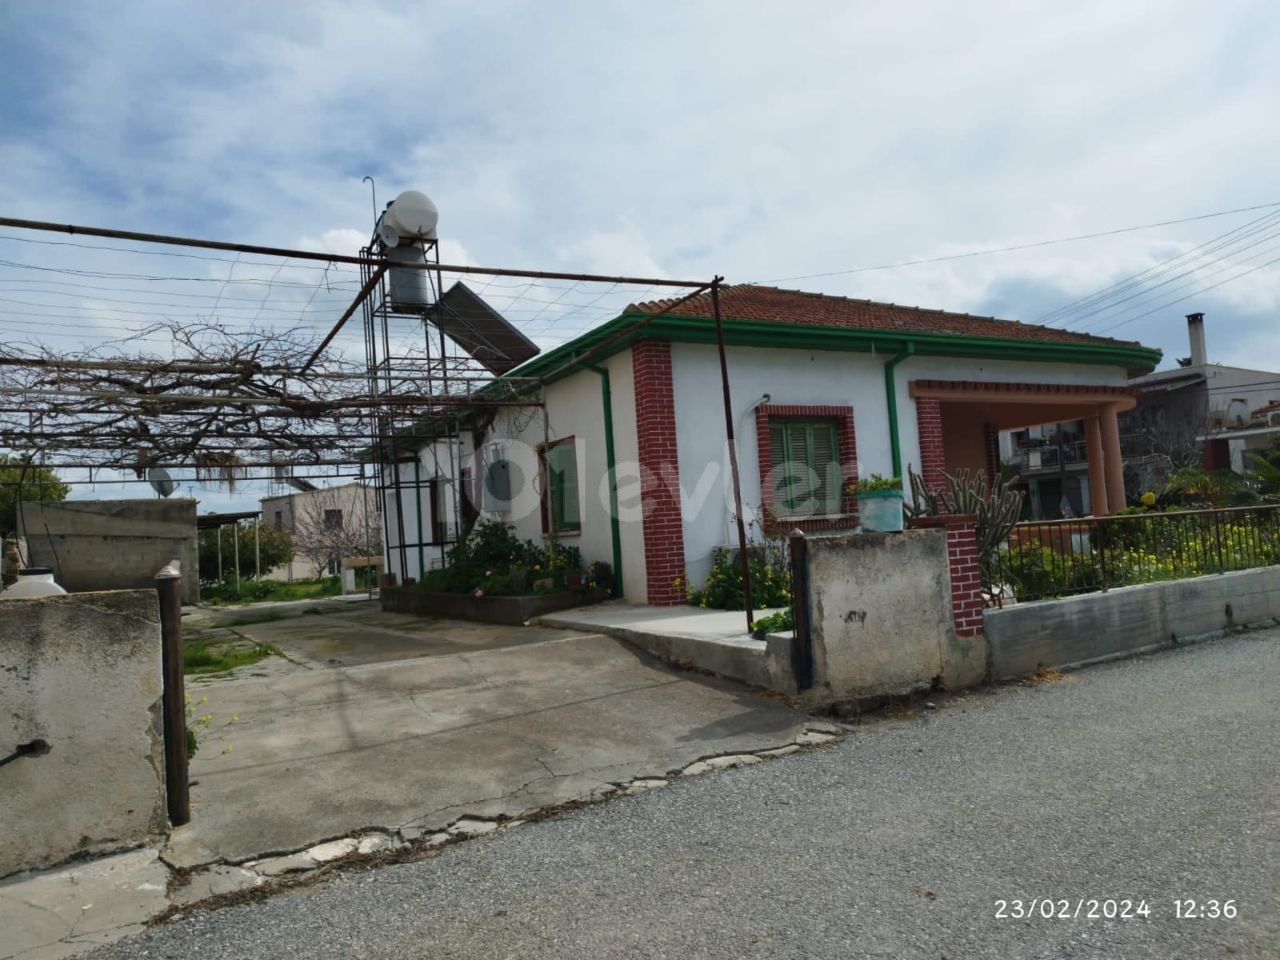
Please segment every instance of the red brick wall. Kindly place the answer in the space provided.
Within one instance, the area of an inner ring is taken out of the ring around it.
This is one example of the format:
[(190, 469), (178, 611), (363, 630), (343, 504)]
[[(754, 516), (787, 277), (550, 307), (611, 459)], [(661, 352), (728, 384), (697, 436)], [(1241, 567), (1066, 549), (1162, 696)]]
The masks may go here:
[(948, 555), (951, 583), (951, 604), (956, 633), (961, 637), (971, 637), (981, 635), (984, 629), (984, 609), (974, 525), (971, 518), (956, 518), (956, 522), (947, 522)]
[(685, 576), (685, 562), (670, 343), (644, 340), (636, 343), (632, 349), (639, 462), (641, 466), (641, 487), (647, 602), (652, 605), (669, 606), (684, 603), (686, 598), (683, 588), (675, 584)]
[(767, 480), (773, 466), (768, 421), (773, 417), (831, 418), (838, 421), (837, 432), (844, 490), (842, 494), (841, 509), (846, 516), (838, 518), (783, 518), (768, 526), (788, 530), (799, 528), (807, 532), (846, 528), (856, 526), (857, 499), (847, 491), (848, 485), (858, 482), (854, 412), (851, 406), (827, 405), (789, 405), (763, 404), (755, 408), (757, 449), (762, 501), (767, 516), (773, 517), (772, 487)]
[(945, 527), (946, 533), (953, 622), (957, 636), (970, 637), (981, 635), (984, 631), (984, 602), (982, 594), (974, 521), (972, 516), (953, 515), (922, 517), (911, 521), (910, 526), (914, 528)]
[(934, 491), (945, 488), (946, 482), (943, 473), (946, 464), (942, 428), (941, 403), (938, 399), (929, 397), (916, 398), (917, 421), (921, 462), (920, 473), (927, 489)]

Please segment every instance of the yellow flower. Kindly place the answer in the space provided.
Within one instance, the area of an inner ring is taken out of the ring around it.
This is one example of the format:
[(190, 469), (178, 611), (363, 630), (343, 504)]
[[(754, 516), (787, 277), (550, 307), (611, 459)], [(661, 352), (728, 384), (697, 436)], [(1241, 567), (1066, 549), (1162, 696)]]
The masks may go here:
[(1148, 491), (1142, 494), (1140, 500), (1143, 506), (1150, 507), (1155, 505), (1157, 498), (1154, 492)]

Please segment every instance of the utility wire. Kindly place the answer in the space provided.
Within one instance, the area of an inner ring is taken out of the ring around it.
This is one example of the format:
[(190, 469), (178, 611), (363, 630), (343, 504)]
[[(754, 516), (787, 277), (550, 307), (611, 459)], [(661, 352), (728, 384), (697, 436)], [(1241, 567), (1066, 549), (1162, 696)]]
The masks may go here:
[(811, 274), (783, 277), (763, 282), (771, 283), (838, 276), (950, 261), (1036, 248), (1065, 243), (1105, 237), (1226, 216), (1236, 214), (1280, 207), (1280, 201), (1199, 215), (1066, 237), (929, 258), (923, 258), (884, 264)]
[[(1275, 211), (1202, 243), (1193, 248), (1053, 310), (1037, 318), (1036, 323), (1048, 323), (1090, 308), (1137, 287), (1171, 269), (1180, 261), (1193, 262), (1211, 253), (1217, 253), (1280, 222), (1280, 211)], [(1073, 318), (1066, 325), (1076, 322)]]
[(1280, 263), (1280, 256), (1271, 260), (1250, 268), (1216, 283), (1208, 285), (1183, 296), (1168, 301), (1135, 316), (1122, 320), (1117, 323), (1102, 329), (1099, 333), (1105, 333), (1134, 321), (1159, 312), (1167, 307), (1219, 287), (1270, 266)]

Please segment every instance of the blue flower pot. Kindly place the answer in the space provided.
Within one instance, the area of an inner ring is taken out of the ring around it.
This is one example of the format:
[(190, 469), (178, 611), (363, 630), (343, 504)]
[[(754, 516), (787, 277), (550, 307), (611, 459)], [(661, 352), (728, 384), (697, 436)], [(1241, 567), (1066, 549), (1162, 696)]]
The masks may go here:
[(899, 490), (857, 494), (860, 524), (865, 532), (899, 532), (903, 530), (903, 493)]

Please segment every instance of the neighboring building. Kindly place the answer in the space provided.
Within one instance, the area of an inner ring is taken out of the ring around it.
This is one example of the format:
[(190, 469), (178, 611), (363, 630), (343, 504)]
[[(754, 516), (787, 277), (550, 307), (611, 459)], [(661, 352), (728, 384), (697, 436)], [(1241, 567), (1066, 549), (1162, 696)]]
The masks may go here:
[(1131, 381), (1142, 392), (1137, 406), (1122, 422), (1125, 453), (1134, 482), (1143, 489), (1159, 488), (1170, 470), (1182, 466), (1203, 464), (1204, 468), (1245, 470), (1244, 451), (1269, 444), (1271, 423), (1259, 424), (1253, 415), (1280, 400), (1280, 373), (1213, 363), (1208, 361), (1203, 313), (1188, 314), (1187, 319), (1190, 352), (1175, 369), (1148, 374)]
[(293, 561), (264, 574), (264, 579), (283, 581), (341, 574), (343, 558), (381, 552), (381, 534), (377, 498), (371, 487), (357, 482), (343, 485), (306, 490), (261, 499), (261, 522), (288, 533), (293, 541), (295, 555)]
[[(989, 318), (741, 284), (720, 290), (744, 512), (755, 537), (790, 531), (852, 528), (859, 522), (846, 484), (873, 473), (904, 476), (910, 465), (934, 488), (943, 484), (942, 471), (965, 467), (996, 472), (999, 432), (1058, 422), (1082, 421), (1094, 509), (1117, 509), (1125, 504), (1117, 415), (1137, 402), (1128, 378), (1151, 371), (1161, 354), (1139, 344)], [(683, 577), (699, 584), (711, 568), (713, 551), (736, 541), (720, 369), (709, 293), (672, 306), (672, 301), (632, 305), (621, 316), (529, 361), (502, 378), (512, 390), (530, 382), (542, 384), (542, 409), (478, 408), (461, 437), (422, 444), (397, 465), (383, 464), (388, 536), (387, 569), (391, 575), (417, 577), (444, 553), (397, 549), (397, 529), (432, 528), (442, 543), (457, 538), (458, 524), (474, 513), (511, 523), (521, 536), (538, 540), (550, 535), (579, 547), (585, 560), (611, 563), (631, 601), (665, 605), (684, 602)], [(415, 491), (414, 474), (434, 480), (430, 495), (394, 498), (395, 473)]]
[(1089, 485), (1087, 445), (1083, 420), (1065, 423), (1038, 425), (1014, 431), (1002, 431), (999, 438), (1001, 467), (1017, 471), (1020, 486), (1025, 492), (1023, 515), (1025, 519), (1051, 519), (1072, 516), (1084, 516), (1093, 513), (1092, 492)]

